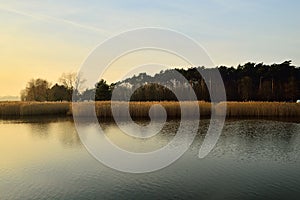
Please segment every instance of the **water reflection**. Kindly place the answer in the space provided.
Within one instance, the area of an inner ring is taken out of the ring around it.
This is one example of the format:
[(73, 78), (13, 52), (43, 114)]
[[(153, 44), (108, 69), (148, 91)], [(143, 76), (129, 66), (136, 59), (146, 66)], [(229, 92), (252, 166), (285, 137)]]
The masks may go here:
[(73, 147), (80, 146), (81, 144), (80, 139), (78, 136), (74, 127), (73, 120), (72, 118), (64, 117), (45, 117), (41, 116), (43, 117), (31, 117), (18, 119), (14, 121), (9, 121), (8, 123), (26, 124), (28, 129), (29, 129), (28, 132), (35, 138), (43, 139), (47, 140), (49, 137), (53, 137), (60, 141), (61, 143), (62, 144), (68, 147)]
[[(137, 153), (154, 151), (163, 147), (169, 143), (173, 138), (178, 129), (179, 125), (178, 120), (170, 120), (163, 126), (162, 130), (155, 135), (149, 138), (137, 138), (129, 135), (123, 132), (115, 123), (111, 122), (101, 122), (101, 127), (107, 136), (114, 144), (123, 149), (132, 152), (137, 152)], [(128, 129), (134, 131), (132, 124), (125, 122), (119, 122), (125, 125), (126, 125)], [(139, 125), (144, 126), (148, 125), (149, 121), (147, 120), (142, 120), (138, 122)]]
[(29, 127), (28, 125), (29, 130), (27, 131), (31, 133), (33, 137), (39, 137), (41, 139), (47, 139), (50, 133), (49, 129), (51, 124), (50, 123), (40, 122), (37, 122), (33, 123), (28, 123)]
[(299, 147), (300, 143), (299, 137), (300, 125), (296, 123), (272, 121), (266, 120), (228, 120), (224, 129), (221, 137), (217, 146), (213, 152), (213, 156), (218, 156), (234, 158), (242, 160), (250, 161), (248, 160), (263, 161), (270, 160), (278, 162), (294, 162), (296, 157), (290, 154), (296, 155), (300, 151)]
[[(201, 120), (198, 133), (193, 144), (183, 157), (167, 168), (153, 173), (136, 175), (117, 172), (103, 165), (91, 157), (82, 145), (77, 134), (71, 118), (28, 118), (18, 119), (0, 120), (0, 199), (93, 199), (97, 198), (110, 199), (118, 199), (122, 198), (131, 199), (193, 198), (204, 199), (250, 199), (254, 198), (267, 199), (297, 199), (300, 194), (300, 124), (293, 122), (251, 119), (235, 120), (227, 120), (221, 136), (212, 152), (203, 159), (198, 159), (198, 152), (206, 133), (209, 123), (208, 119)], [(160, 133), (149, 139), (137, 139), (125, 134), (111, 121), (102, 121), (101, 125), (108, 137), (119, 146), (135, 152), (145, 152), (162, 147), (172, 139), (179, 126), (179, 120), (169, 120)], [(141, 125), (149, 123), (146, 121), (138, 121)]]

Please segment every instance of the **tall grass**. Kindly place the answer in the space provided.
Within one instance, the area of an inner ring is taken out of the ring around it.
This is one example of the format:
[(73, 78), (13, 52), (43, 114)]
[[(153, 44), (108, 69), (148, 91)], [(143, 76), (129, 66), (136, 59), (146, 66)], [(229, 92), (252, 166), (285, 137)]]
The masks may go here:
[[(275, 102), (226, 102), (227, 106), (226, 116), (229, 117), (300, 117), (300, 104), (298, 103)], [(215, 106), (215, 109), (217, 116), (220, 112), (219, 108), (220, 109), (223, 103), (224, 104), (226, 103), (224, 102), (220, 103)]]
[(15, 102), (0, 102), (0, 116), (22, 116), (43, 115), (66, 115), (70, 114), (70, 103), (66, 102)]
[[(129, 115), (126, 107), (127, 102), (113, 102), (114, 110), (115, 114), (119, 117), (126, 118), (130, 116), (133, 118), (149, 118), (149, 111), (152, 106), (158, 104), (162, 106), (165, 110), (168, 118), (179, 118), (181, 115), (181, 108), (179, 102), (170, 102), (165, 101), (161, 102), (129, 102)], [(111, 111), (112, 101), (102, 101), (100, 102), (95, 102), (95, 107), (96, 115), (101, 118), (112, 118), (112, 109)], [(75, 106), (73, 106), (74, 111), (77, 116), (92, 116), (92, 112), (95, 112), (91, 106), (93, 102), (84, 102), (82, 103), (75, 103)], [(189, 102), (182, 102), (182, 109), (184, 109), (188, 116), (186, 117), (192, 117), (197, 116), (197, 114), (193, 103)], [(201, 116), (210, 116), (211, 112), (211, 103), (199, 101), (198, 103)], [(152, 111), (155, 117), (160, 117), (161, 113), (155, 107)]]
[[(201, 116), (211, 116), (212, 109), (217, 115), (221, 115), (223, 107), (222, 105), (226, 103), (227, 107), (226, 116), (229, 117), (300, 117), (300, 104), (295, 103), (273, 102), (225, 102), (213, 105), (208, 102), (199, 101), (198, 103)], [(0, 102), (0, 117), (13, 116), (51, 115), (63, 115), (67, 116), (72, 114), (72, 104), (69, 102)], [(181, 115), (181, 108), (179, 102), (129, 102), (129, 113), (132, 118), (148, 118), (151, 106), (158, 104), (164, 107), (168, 118), (179, 118)], [(76, 105), (81, 105), (73, 107), (73, 110), (78, 115), (83, 117), (90, 116), (95, 111), (98, 117), (107, 119), (112, 118), (111, 103), (110, 101), (103, 101), (101, 102), (95, 102), (95, 107), (93, 107), (93, 102), (89, 102), (73, 103)], [(126, 102), (114, 102), (116, 114), (120, 117), (129, 117), (126, 109), (125, 108)], [(193, 117), (197, 116), (197, 110), (195, 110), (191, 102), (182, 102), (182, 109), (184, 109), (189, 117)], [(157, 118), (162, 114), (158, 109), (154, 107), (152, 111)]]

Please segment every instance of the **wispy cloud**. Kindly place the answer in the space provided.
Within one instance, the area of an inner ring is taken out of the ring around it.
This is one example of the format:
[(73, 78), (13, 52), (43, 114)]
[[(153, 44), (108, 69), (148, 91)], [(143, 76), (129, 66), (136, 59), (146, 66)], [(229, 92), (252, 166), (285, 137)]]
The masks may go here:
[(1, 10), (19, 15), (20, 15), (32, 18), (38, 20), (42, 20), (54, 23), (60, 23), (67, 24), (74, 27), (80, 28), (91, 31), (100, 33), (101, 34), (104, 36), (109, 36), (110, 34), (109, 32), (103, 29), (96, 27), (83, 24), (73, 21), (64, 19), (42, 14), (34, 14), (26, 12), (19, 10), (14, 9), (1, 6), (0, 5), (0, 10)]

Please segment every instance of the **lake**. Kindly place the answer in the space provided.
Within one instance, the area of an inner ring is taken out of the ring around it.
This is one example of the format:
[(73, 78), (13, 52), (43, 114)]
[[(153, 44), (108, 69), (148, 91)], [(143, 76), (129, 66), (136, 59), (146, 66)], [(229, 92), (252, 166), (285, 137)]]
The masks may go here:
[[(193, 143), (187, 152), (173, 164), (161, 170), (149, 173), (139, 174), (133, 174), (120, 172), (103, 165), (90, 155), (81, 143), (73, 122), (71, 118), (26, 118), (24, 119), (10, 119), (0, 120), (0, 199), (113, 199), (189, 199), (193, 198), (204, 199), (299, 199), (300, 191), (300, 123), (289, 121), (265, 120), (251, 119), (227, 120), (217, 144), (211, 153), (203, 159), (198, 158), (199, 150), (209, 124), (209, 119), (201, 119), (199, 131)], [(134, 139), (122, 133), (115, 123), (107, 121), (100, 123), (106, 134), (116, 145), (134, 152), (147, 152), (162, 147), (172, 139), (179, 125), (179, 120), (168, 120), (160, 134), (148, 139)], [(138, 121), (140, 125), (147, 124), (147, 121)]]

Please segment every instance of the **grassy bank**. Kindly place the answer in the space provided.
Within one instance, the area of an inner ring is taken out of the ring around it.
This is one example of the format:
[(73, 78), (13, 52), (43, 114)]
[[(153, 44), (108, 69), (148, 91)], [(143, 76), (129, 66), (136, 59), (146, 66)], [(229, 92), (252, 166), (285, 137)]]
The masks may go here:
[[(279, 102), (227, 102), (227, 107), (226, 116), (229, 117), (300, 117), (300, 104)], [(0, 117), (15, 116), (27, 116), (50, 115), (60, 115), (64, 116), (72, 115), (72, 104), (69, 102), (0, 102)], [(129, 107), (130, 115), (134, 118), (143, 118), (148, 117), (150, 107), (155, 104), (161, 104), (165, 109), (169, 118), (179, 118), (181, 114), (180, 106), (179, 102), (130, 102)], [(111, 101), (95, 102), (95, 108), (97, 116), (101, 118), (112, 118)], [(198, 103), (201, 116), (211, 116), (211, 103), (199, 101)], [(82, 105), (75, 111), (80, 115), (85, 116), (89, 116), (89, 112), (93, 112), (93, 110), (88, 111), (84, 108), (90, 108), (91, 102), (86, 102), (82, 103), (75, 103)], [(118, 116), (128, 117), (128, 114), (124, 108), (125, 102), (116, 102), (116, 112)], [(192, 117), (196, 115), (195, 110), (191, 102), (183, 102), (183, 109), (187, 110), (188, 115)], [(217, 115), (220, 115), (223, 103), (212, 106)], [(156, 113), (157, 109), (153, 109), (153, 112)]]

